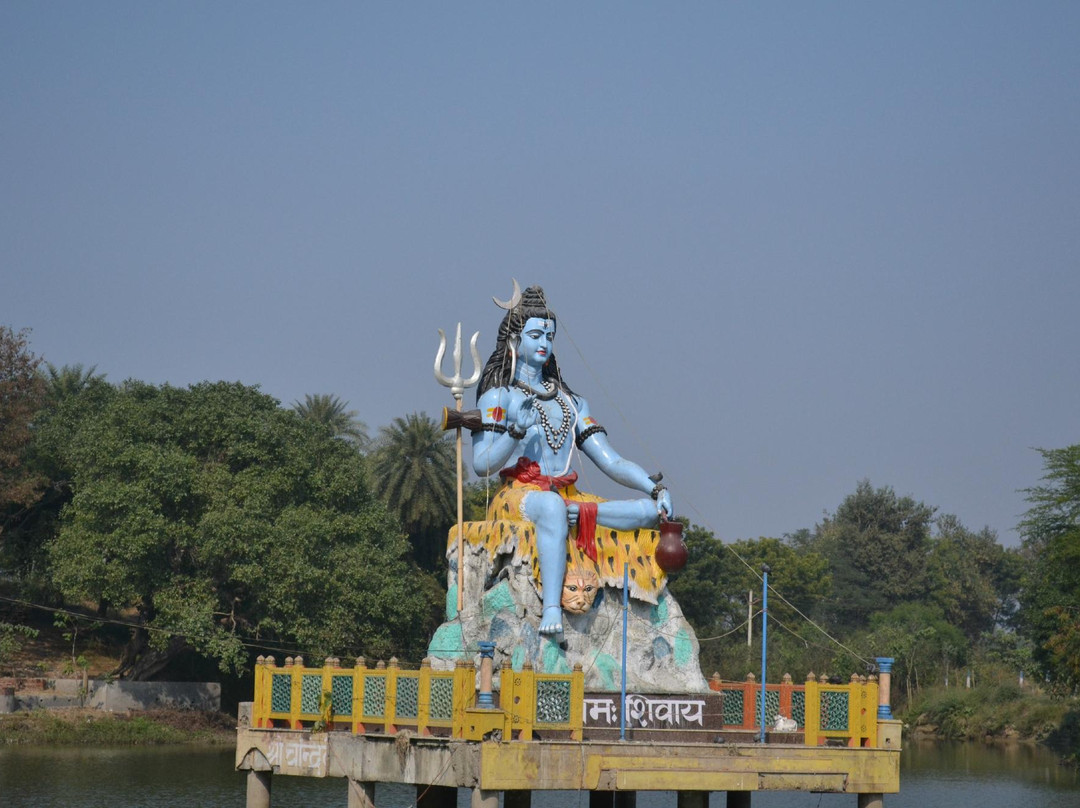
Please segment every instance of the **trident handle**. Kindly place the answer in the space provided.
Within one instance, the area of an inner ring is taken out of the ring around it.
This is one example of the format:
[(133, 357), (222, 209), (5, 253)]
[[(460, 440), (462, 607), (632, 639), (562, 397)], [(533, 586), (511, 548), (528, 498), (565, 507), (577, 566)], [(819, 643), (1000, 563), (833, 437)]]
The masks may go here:
[[(461, 322), (457, 324), (453, 357), (454, 371), (452, 376), (448, 376), (441, 370), (446, 347), (446, 337), (444, 332), (439, 328), (440, 343), (435, 357), (434, 370), (436, 380), (444, 386), (449, 387), (456, 404), (456, 412), (461, 413), (464, 390), (475, 385), (479, 380), (482, 368), (476, 344), (480, 333), (474, 332), (470, 342), (470, 349), (473, 362), (473, 372), (467, 379), (462, 376), (462, 355)], [(457, 513), (457, 556), (458, 560), (457, 581), (457, 609), (459, 616), (463, 608), (464, 562), (463, 515), (463, 475), (461, 426), (457, 425), (456, 430)], [(444, 430), (447, 419), (444, 414)]]

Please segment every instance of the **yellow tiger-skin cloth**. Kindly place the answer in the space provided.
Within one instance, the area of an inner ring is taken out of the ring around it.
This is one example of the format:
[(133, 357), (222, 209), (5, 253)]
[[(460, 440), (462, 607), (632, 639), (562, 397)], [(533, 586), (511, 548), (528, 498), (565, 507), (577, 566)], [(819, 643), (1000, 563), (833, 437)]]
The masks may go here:
[[(595, 569), (603, 586), (622, 588), (624, 562), (629, 564), (630, 595), (655, 605), (659, 594), (666, 582), (666, 575), (656, 563), (653, 554), (659, 540), (658, 530), (643, 529), (620, 531), (597, 524), (596, 534), (597, 562), (593, 561), (576, 546), (575, 537), (576, 528), (571, 530), (567, 543), (567, 568), (572, 569), (576, 567)], [(510, 479), (504, 481), (490, 503), (487, 514), (488, 521), (463, 523), (463, 539), (471, 545), (486, 548), (491, 562), (500, 554), (512, 553), (512, 562), (529, 564), (538, 591), (542, 593), (542, 583), (533, 523), (522, 518), (521, 503), (527, 493), (544, 489), (537, 485)], [(586, 502), (604, 502), (602, 498), (578, 491), (574, 485), (557, 490), (564, 499)], [(455, 525), (448, 533), (448, 550), (456, 548), (457, 530)]]

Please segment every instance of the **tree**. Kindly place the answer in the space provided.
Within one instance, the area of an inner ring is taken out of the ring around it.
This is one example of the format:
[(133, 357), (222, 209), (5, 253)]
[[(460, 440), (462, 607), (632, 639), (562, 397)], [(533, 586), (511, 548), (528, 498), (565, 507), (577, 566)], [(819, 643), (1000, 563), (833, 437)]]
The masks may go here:
[(293, 408), (301, 417), (314, 423), (320, 424), (329, 429), (332, 435), (352, 444), (359, 450), (365, 450), (370, 442), (367, 426), (359, 419), (357, 411), (347, 410), (348, 404), (333, 394), (307, 394), (303, 403), (294, 402)]
[(16, 332), (7, 326), (0, 325), (0, 520), (0, 532), (7, 520), (3, 516), (13, 506), (26, 506), (37, 498), (42, 482), (41, 477), (28, 469), (25, 463), (25, 452), (32, 439), (32, 420), (41, 403), (44, 392), (44, 385), (37, 372), (40, 361), (28, 348), (28, 330)]
[(889, 654), (895, 658), (894, 680), (909, 697), (917, 692), (924, 683), (949, 676), (950, 672), (965, 661), (968, 645), (960, 629), (948, 622), (938, 607), (912, 602), (899, 605), (888, 611), (875, 613), (870, 622), (870, 633), (862, 642), (876, 649), (887, 649)]
[[(701, 660), (705, 670), (715, 670), (728, 678), (742, 678), (760, 652), (758, 648), (747, 650), (745, 629), (749, 594), (754, 592), (755, 616), (761, 609), (762, 565), (770, 565), (770, 619), (775, 619), (774, 627), (783, 632), (798, 632), (804, 623), (798, 612), (806, 613), (829, 592), (830, 580), (825, 559), (816, 553), (800, 553), (779, 539), (763, 537), (755, 540), (741, 540), (726, 546), (704, 528), (694, 526), (684, 532), (689, 556), (686, 568), (672, 576), (668, 586), (702, 642)], [(777, 658), (790, 667), (793, 662), (805, 668), (809, 661), (793, 652)], [(788, 642), (787, 633), (773, 635), (769, 647), (779, 652)], [(797, 645), (805, 649), (809, 644), (800, 635)], [(755, 626), (760, 625), (760, 617), (755, 617)]]
[(977, 534), (965, 528), (956, 516), (947, 514), (937, 518), (937, 534), (932, 541), (927, 566), (930, 599), (939, 606), (948, 622), (960, 628), (971, 642), (976, 642), (983, 633), (991, 631), (999, 620), (1006, 616), (1009, 610), (1008, 603), (1015, 594), (1015, 581), (1008, 571), (1010, 558), (998, 541), (996, 533), (986, 526)]
[(42, 408), (34, 415), (35, 435), (25, 454), (26, 468), (42, 481), (37, 499), (23, 507), (9, 511), (4, 525), (3, 562), (6, 567), (19, 575), (24, 584), (31, 583), (35, 588), (48, 587), (46, 545), (58, 533), (61, 510), (71, 500), (73, 470), (65, 461), (68, 445), (85, 420), (99, 413), (117, 394), (116, 388), (106, 382), (103, 375), (78, 373), (79, 381), (73, 384), (76, 374), (61, 369), (56, 376), (63, 380), (57, 389), (53, 388), (47, 375), (42, 377), (46, 390)]
[(853, 494), (848, 495), (834, 513), (816, 526), (813, 536), (804, 546), (826, 556), (832, 570), (833, 596), (822, 616), (836, 627), (849, 630), (864, 627), (872, 613), (890, 609), (899, 603), (924, 601), (928, 591), (926, 567), (930, 541), (930, 529), (935, 509), (909, 497), (898, 497), (891, 487), (873, 488), (868, 480), (862, 480)]
[(46, 361), (44, 379), (46, 386), (47, 399), (50, 405), (55, 407), (67, 399), (80, 394), (89, 388), (93, 383), (105, 380), (106, 374), (96, 374), (96, 365), (87, 369), (80, 363), (73, 365), (65, 365), (59, 368)]
[(416, 571), (405, 560), (407, 548), (398, 525), (366, 487), (362, 456), (252, 387), (223, 383), (204, 383), (185, 389), (128, 382), (71, 420), (64, 417), (80, 402), (76, 399), (45, 427), (44, 442), (59, 454), (55, 462), (70, 471), (71, 500), (63, 509), (58, 533), (47, 548), (54, 582), (67, 599), (98, 602), (138, 618), (118, 673), (135, 679), (153, 676), (181, 651), (189, 648), (218, 660), (222, 669), (243, 670), (251, 649), (280, 648), (318, 656), (329, 652), (385, 654), (415, 647), (426, 618), (425, 603), (410, 582)]
[(374, 453), (374, 470), (376, 485), (386, 505), (400, 520), (411, 540), (417, 561), (426, 570), (437, 571), (445, 554), (447, 530), (456, 520), (456, 457), (453, 443), (438, 423), (422, 412), (395, 418), (391, 425), (382, 427), (377, 448)]
[(1080, 684), (1080, 443), (1062, 449), (1040, 450), (1044, 461), (1043, 484), (1026, 490), (1027, 500), (1031, 505), (1019, 527), (1025, 552), (1029, 554), (1030, 565), (1022, 581), (1021, 604), (1022, 625), (1033, 643), (1035, 661), (1063, 688), (1073, 690)]

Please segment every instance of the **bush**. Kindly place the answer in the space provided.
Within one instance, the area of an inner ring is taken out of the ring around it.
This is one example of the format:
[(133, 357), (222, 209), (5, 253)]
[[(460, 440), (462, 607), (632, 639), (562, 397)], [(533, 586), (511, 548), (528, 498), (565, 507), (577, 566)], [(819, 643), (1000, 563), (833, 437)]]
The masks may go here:
[(1054, 735), (1061, 729), (1070, 713), (1070, 702), (1043, 693), (1022, 690), (1013, 683), (967, 689), (955, 688), (924, 690), (901, 718), (917, 726), (936, 726), (938, 734), (943, 738), (956, 740), (1003, 736), (1014, 731), (1021, 740), (1044, 740)]

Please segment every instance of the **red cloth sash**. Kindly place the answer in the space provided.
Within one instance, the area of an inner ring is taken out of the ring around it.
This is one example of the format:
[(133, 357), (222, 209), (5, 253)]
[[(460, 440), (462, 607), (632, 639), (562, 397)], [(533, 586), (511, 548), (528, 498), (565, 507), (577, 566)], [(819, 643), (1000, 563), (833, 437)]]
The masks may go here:
[[(551, 491), (568, 487), (577, 481), (577, 473), (572, 471), (568, 474), (559, 476), (548, 476), (542, 474), (538, 463), (525, 457), (520, 457), (515, 466), (502, 469), (499, 473), (501, 477), (515, 480), (522, 483), (535, 485), (544, 490)], [(598, 557), (596, 545), (596, 522), (599, 503), (564, 499), (567, 504), (576, 503), (579, 509), (576, 531), (576, 546), (596, 563)]]
[[(577, 547), (585, 553), (592, 561), (597, 562), (596, 531), (596, 523), (598, 507), (598, 503), (592, 502), (578, 502), (579, 509), (576, 541)], [(573, 500), (565, 500), (569, 503)]]
[(538, 463), (526, 457), (520, 457), (515, 466), (502, 469), (499, 473), (501, 477), (513, 479), (522, 483), (536, 485), (542, 489), (549, 491), (567, 487), (574, 484), (577, 479), (577, 473), (572, 471), (568, 475), (556, 476), (547, 476), (542, 474)]

